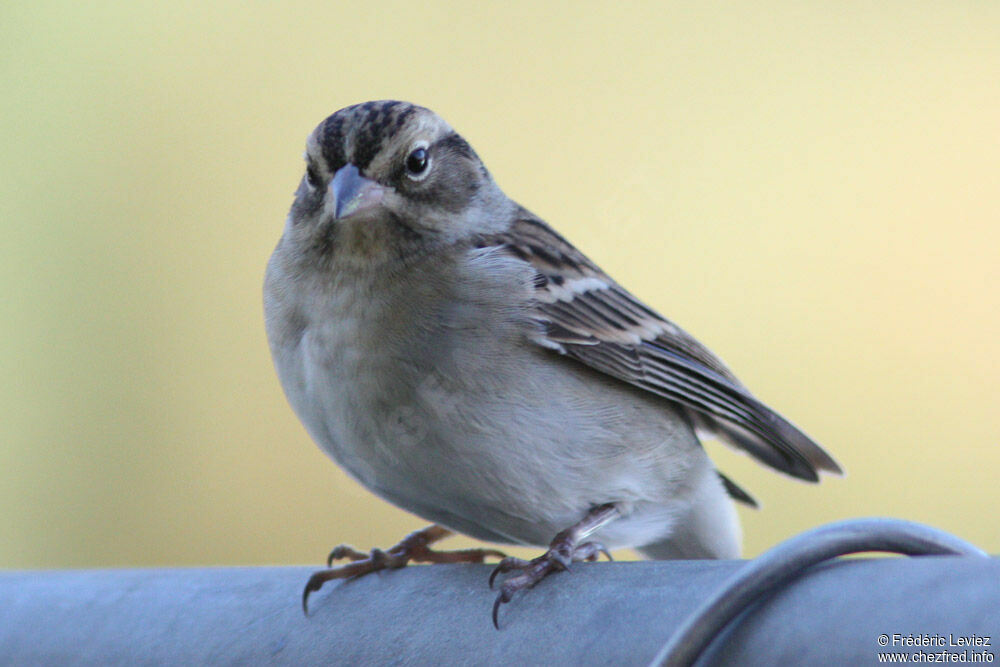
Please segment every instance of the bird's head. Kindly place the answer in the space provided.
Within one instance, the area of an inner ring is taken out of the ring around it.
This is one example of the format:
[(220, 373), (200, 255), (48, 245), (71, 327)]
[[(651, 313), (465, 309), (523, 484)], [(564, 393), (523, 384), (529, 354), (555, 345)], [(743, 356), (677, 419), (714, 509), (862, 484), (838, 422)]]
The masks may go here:
[(425, 250), (453, 243), (477, 234), (499, 231), (508, 221), (513, 205), (500, 191), (472, 147), (441, 118), (426, 108), (400, 101), (373, 101), (344, 108), (324, 120), (309, 136), (305, 153), (306, 169), (286, 224), (286, 239), (324, 254), (335, 263), (363, 263), (369, 266), (421, 254)]

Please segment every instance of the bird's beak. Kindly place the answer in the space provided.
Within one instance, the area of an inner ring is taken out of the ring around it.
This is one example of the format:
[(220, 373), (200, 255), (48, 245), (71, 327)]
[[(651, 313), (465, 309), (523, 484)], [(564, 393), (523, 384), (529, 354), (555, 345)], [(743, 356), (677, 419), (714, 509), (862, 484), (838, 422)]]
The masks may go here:
[(385, 193), (385, 188), (377, 183), (362, 176), (357, 168), (351, 164), (347, 164), (336, 172), (328, 187), (331, 199), (330, 203), (336, 220), (340, 220), (375, 207), (379, 204)]

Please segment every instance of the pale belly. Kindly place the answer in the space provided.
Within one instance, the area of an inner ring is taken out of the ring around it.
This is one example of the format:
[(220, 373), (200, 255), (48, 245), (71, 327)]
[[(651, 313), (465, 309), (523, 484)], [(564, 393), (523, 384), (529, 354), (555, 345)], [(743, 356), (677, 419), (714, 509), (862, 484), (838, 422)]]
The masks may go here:
[[(329, 354), (329, 341), (310, 351), (308, 338), (285, 374), (298, 376), (286, 384), (291, 402), (318, 445), (362, 484), (389, 501), (428, 520), (488, 541), (545, 545), (555, 533), (579, 521), (590, 507), (610, 502), (620, 504), (630, 515), (610, 526), (603, 538), (611, 548), (641, 544), (666, 534), (674, 518), (686, 512), (692, 473), (708, 462), (686, 419), (673, 406), (545, 350), (519, 345), (506, 350), (485, 349), (482, 341), (457, 346), (476, 352), (461, 360), (453, 353), (441, 355), (434, 364), (419, 364), (403, 356), (384, 360), (360, 353), (351, 359), (341, 356), (334, 365), (316, 363), (319, 354)], [(502, 358), (502, 365), (487, 361)]]

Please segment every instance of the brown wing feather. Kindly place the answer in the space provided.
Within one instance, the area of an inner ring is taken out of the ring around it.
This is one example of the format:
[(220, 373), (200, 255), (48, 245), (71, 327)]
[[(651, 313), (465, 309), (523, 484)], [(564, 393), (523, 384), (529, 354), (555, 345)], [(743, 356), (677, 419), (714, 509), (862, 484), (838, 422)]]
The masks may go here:
[(602, 372), (687, 407), (696, 426), (712, 431), (771, 467), (801, 479), (816, 481), (820, 470), (840, 474), (840, 468), (827, 453), (800, 430), (753, 397), (725, 365), (694, 338), (635, 298), (544, 222), (524, 210), (508, 232), (481, 237), (476, 245), (499, 245), (532, 266), (539, 273), (535, 281), (536, 310), (541, 332), (537, 342)]

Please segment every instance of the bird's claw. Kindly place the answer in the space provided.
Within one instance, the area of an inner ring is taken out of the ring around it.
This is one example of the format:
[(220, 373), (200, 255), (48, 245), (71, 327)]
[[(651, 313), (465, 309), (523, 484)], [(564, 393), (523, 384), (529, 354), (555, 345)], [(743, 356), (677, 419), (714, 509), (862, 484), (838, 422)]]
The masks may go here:
[(594, 542), (587, 542), (576, 545), (569, 540), (561, 541), (557, 538), (546, 553), (530, 561), (511, 557), (504, 558), (494, 569), (488, 579), (491, 590), (498, 575), (517, 570), (522, 572), (504, 581), (500, 586), (500, 590), (493, 604), (492, 617), (494, 626), (499, 629), (498, 616), (501, 605), (509, 602), (517, 592), (532, 588), (550, 574), (556, 570), (570, 571), (571, 562), (588, 561), (596, 561), (601, 554), (605, 555), (609, 561), (613, 559), (607, 549), (601, 544)]
[[(410, 557), (401, 558), (397, 561), (389, 558), (381, 550), (373, 549), (369, 555), (362, 554), (362, 558), (355, 558), (354, 554), (337, 556), (337, 558), (350, 558), (352, 562), (313, 573), (308, 580), (303, 592), (302, 604), (304, 613), (308, 615), (308, 599), (311, 593), (319, 590), (325, 582), (335, 579), (349, 579), (387, 568), (396, 568), (404, 566)], [(328, 558), (328, 566), (332, 564), (333, 558)], [(335, 549), (331, 556), (338, 551)]]
[[(311, 593), (319, 590), (325, 582), (334, 579), (350, 579), (384, 569), (397, 569), (406, 566), (409, 562), (442, 563), (481, 563), (488, 557), (506, 558), (505, 553), (492, 549), (469, 549), (453, 551), (435, 551), (429, 548), (431, 544), (451, 534), (449, 530), (435, 525), (411, 534), (388, 550), (374, 548), (368, 553), (362, 552), (349, 545), (339, 545), (331, 551), (327, 559), (327, 569), (316, 572), (309, 578), (303, 592), (302, 603), (304, 612), (308, 615), (308, 599)], [(350, 562), (333, 568), (333, 561), (347, 558)]]
[(359, 551), (350, 545), (342, 544), (334, 548), (329, 554), (326, 561), (328, 569), (330, 568), (335, 560), (341, 560), (346, 558), (355, 561), (363, 560), (370, 555)]

